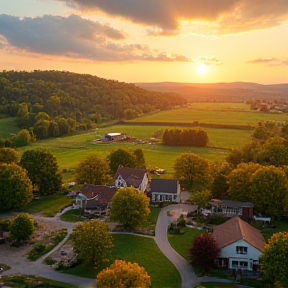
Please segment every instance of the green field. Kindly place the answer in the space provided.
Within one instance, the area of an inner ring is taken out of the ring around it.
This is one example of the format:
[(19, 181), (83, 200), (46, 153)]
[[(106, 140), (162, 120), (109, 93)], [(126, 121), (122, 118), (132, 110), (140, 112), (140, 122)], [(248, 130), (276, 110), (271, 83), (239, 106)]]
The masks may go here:
[(114, 242), (114, 249), (109, 257), (109, 262), (95, 270), (92, 266), (80, 266), (64, 271), (67, 273), (95, 279), (97, 274), (103, 269), (113, 263), (115, 259), (120, 259), (132, 262), (136, 262), (141, 266), (143, 266), (151, 277), (152, 281), (152, 287), (159, 288), (157, 287), (174, 288), (180, 287), (181, 282), (181, 278), (179, 273), (174, 266), (162, 253), (157, 246), (154, 239), (131, 235), (113, 234)]
[(191, 123), (197, 121), (201, 123), (221, 124), (240, 125), (255, 125), (261, 121), (266, 121), (270, 120), (280, 122), (284, 122), (288, 120), (287, 114), (283, 113), (263, 113), (256, 111), (250, 111), (247, 107), (249, 108), (249, 104), (245, 109), (245, 104), (229, 103), (206, 103), (206, 105), (202, 103), (198, 103), (192, 105), (188, 108), (175, 109), (147, 116), (141, 117), (128, 122), (168, 122), (187, 123)]
[(6, 118), (0, 119), (0, 139), (5, 139), (10, 138), (10, 134), (13, 133), (13, 134), (17, 134), (20, 130), (17, 126), (15, 120), (17, 119), (13, 117), (8, 117), (10, 118)]

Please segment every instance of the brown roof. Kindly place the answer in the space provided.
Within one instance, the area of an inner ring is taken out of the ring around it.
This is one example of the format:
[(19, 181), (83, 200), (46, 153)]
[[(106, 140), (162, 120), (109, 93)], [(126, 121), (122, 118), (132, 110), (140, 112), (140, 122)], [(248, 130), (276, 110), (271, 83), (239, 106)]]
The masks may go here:
[(259, 250), (262, 251), (264, 247), (265, 241), (263, 236), (258, 230), (239, 218), (240, 217), (236, 217), (231, 219), (220, 225), (214, 227), (213, 234), (212, 232), (213, 237), (218, 244), (219, 248), (222, 248), (235, 242), (241, 239), (245, 240), (245, 241)]
[(128, 187), (129, 186), (133, 186), (134, 188), (138, 188), (142, 182), (144, 177), (147, 172), (147, 170), (145, 169), (141, 169), (127, 168), (119, 166), (115, 175), (114, 180), (116, 180), (117, 179), (119, 175), (124, 179)]
[(86, 208), (90, 208), (100, 204), (106, 204), (110, 203), (118, 188), (101, 185), (84, 185), (82, 190), (81, 193), (89, 199), (93, 198), (98, 195), (98, 199), (94, 200), (87, 201), (87, 205)]

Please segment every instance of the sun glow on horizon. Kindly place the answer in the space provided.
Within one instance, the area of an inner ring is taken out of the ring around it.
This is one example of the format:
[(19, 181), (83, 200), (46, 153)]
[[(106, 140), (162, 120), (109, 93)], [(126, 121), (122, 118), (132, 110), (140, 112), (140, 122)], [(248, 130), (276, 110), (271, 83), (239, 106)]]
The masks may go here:
[(206, 74), (208, 70), (208, 66), (205, 64), (199, 64), (197, 67), (197, 73), (201, 75), (202, 75)]

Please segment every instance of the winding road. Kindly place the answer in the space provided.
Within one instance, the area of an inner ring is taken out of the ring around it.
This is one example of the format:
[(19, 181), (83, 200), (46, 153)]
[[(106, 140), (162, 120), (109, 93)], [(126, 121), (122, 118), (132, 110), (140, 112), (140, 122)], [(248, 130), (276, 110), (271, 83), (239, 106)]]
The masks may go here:
[(193, 211), (198, 208), (194, 205), (180, 204), (176, 204), (174, 205), (170, 205), (162, 209), (159, 215), (156, 226), (155, 236), (155, 240), (157, 245), (164, 255), (172, 262), (179, 272), (182, 280), (182, 284), (181, 288), (189, 288), (196, 287), (197, 282), (197, 278), (193, 269), (192, 265), (190, 264), (172, 248), (168, 241), (167, 234), (167, 228), (169, 224), (175, 221), (174, 217), (167, 215), (169, 211), (179, 212), (183, 211), (184, 212), (188, 212)]
[[(43, 260), (51, 254), (60, 249), (67, 240), (75, 225), (75, 223), (71, 223), (60, 220), (58, 213), (55, 217), (51, 218), (43, 217), (32, 215), (35, 220), (38, 220), (57, 223), (60, 226), (67, 228), (67, 236), (51, 251), (34, 262), (29, 261), (24, 255), (32, 248), (27, 246), (19, 254), (19, 248), (9, 247), (8, 251), (2, 244), (0, 247), (0, 263), (4, 263), (12, 268), (9, 270), (3, 272), (2, 275), (23, 274), (30, 275), (34, 275), (85, 288), (92, 288), (96, 287), (96, 280), (58, 272), (52, 269), (50, 266), (42, 264)], [(162, 209), (159, 214), (157, 221), (155, 233), (155, 242), (164, 255), (172, 262), (181, 275), (182, 283), (181, 288), (191, 288), (196, 287), (197, 283), (209, 281), (228, 282), (228, 281), (208, 277), (202, 278), (197, 278), (192, 266), (171, 247), (168, 241), (167, 234), (167, 228), (169, 224), (175, 221), (174, 217), (168, 215), (168, 211), (174, 211), (176, 220), (180, 216), (181, 212), (188, 212), (196, 210), (198, 206), (185, 204), (173, 204)], [(62, 213), (66, 213), (65, 209)], [(164, 287), (156, 287), (159, 288), (166, 288)]]

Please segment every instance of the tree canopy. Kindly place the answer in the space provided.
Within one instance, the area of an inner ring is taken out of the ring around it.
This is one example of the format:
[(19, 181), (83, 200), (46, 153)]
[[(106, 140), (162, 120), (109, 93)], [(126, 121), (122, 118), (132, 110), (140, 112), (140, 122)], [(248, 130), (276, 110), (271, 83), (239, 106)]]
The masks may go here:
[(97, 155), (93, 154), (89, 155), (79, 163), (77, 170), (76, 179), (78, 183), (82, 184), (87, 183), (85, 184), (104, 185), (110, 184), (112, 179), (110, 175), (110, 168), (107, 162), (107, 161), (100, 159)]
[(74, 249), (79, 255), (78, 257), (84, 261), (84, 263), (88, 263), (96, 266), (104, 260), (113, 247), (113, 239), (109, 231), (109, 228), (107, 224), (99, 222), (98, 220), (93, 220), (95, 221), (83, 222), (76, 225), (73, 230), (71, 234), (70, 238), (73, 244)]
[(147, 288), (151, 286), (151, 279), (150, 277), (143, 267), (141, 267), (136, 263), (127, 262), (123, 260), (115, 260), (115, 262), (107, 268), (101, 271), (97, 276), (97, 287), (102, 288)]
[(192, 260), (192, 263), (202, 266), (206, 274), (207, 273), (208, 273), (211, 268), (215, 267), (215, 264), (218, 256), (220, 252), (220, 250), (216, 242), (211, 234), (207, 233), (203, 233), (198, 235), (197, 235), (194, 240), (192, 247), (190, 248), (190, 252)]
[(19, 213), (13, 220), (10, 226), (10, 234), (11, 238), (16, 240), (18, 242), (25, 241), (23, 240), (28, 240), (32, 234), (34, 230), (34, 226), (35, 222), (31, 216), (29, 214), (25, 213)]
[(32, 149), (30, 150), (26, 150), (23, 154), (20, 161), (20, 165), (27, 170), (29, 178), (31, 179), (34, 189), (41, 194), (49, 194), (57, 191), (60, 189), (62, 180), (61, 174), (59, 173), (58, 168), (57, 160), (48, 150), (42, 149)]
[(27, 175), (26, 170), (19, 166), (14, 163), (8, 164), (0, 163), (0, 211), (7, 211), (12, 210), (16, 211), (23, 208), (32, 201), (33, 197), (33, 193), (32, 184), (30, 180)]
[(14, 149), (10, 147), (6, 147), (8, 148), (0, 148), (0, 163), (5, 163), (9, 164), (15, 162), (13, 163), (18, 163), (20, 159), (20, 156), (18, 152)]
[(268, 240), (268, 244), (265, 245), (261, 258), (260, 265), (260, 270), (263, 277), (265, 283), (272, 285), (279, 284), (283, 287), (288, 287), (288, 272), (287, 274), (288, 268), (288, 232), (280, 232), (275, 234)]
[[(139, 114), (144, 114), (159, 110), (167, 110), (179, 105), (187, 104), (187, 100), (180, 96), (174, 93), (164, 93), (145, 90), (132, 84), (109, 80), (86, 74), (80, 74), (62, 71), (35, 71), (31, 72), (23, 71), (2, 71), (0, 74), (0, 113), (17, 117), (17, 123), (20, 128), (28, 129), (33, 128), (35, 136), (39, 139), (63, 135), (77, 130), (81, 130), (89, 128), (104, 120), (118, 119), (135, 117)], [(48, 117), (41, 117), (45, 114)]]
[(120, 188), (116, 193), (112, 199), (111, 208), (111, 221), (117, 221), (121, 223), (125, 229), (131, 230), (144, 223), (147, 221), (150, 213), (149, 204), (149, 198), (143, 193), (136, 189), (132, 187), (126, 188)]
[(183, 183), (189, 186), (193, 185), (194, 181), (201, 181), (209, 179), (210, 175), (209, 166), (209, 162), (195, 154), (190, 152), (188, 153), (182, 153), (175, 161), (174, 165), (175, 175), (176, 179), (178, 179)]

